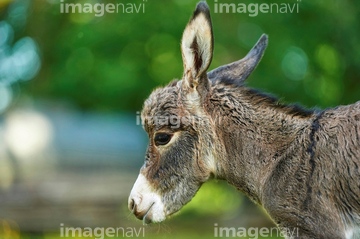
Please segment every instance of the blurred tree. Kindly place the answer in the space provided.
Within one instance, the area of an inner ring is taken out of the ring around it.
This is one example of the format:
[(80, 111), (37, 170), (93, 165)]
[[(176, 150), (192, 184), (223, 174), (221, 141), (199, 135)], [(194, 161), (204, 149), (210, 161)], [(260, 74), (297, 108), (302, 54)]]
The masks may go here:
[[(60, 13), (60, 2), (53, 0), (36, 0), (31, 2), (31, 9), (25, 34), (34, 38), (39, 44), (42, 54), (43, 65), (40, 72), (34, 81), (24, 83), (27, 94), (37, 97), (68, 101), (85, 110), (117, 111), (122, 110), (140, 110), (143, 101), (155, 86), (163, 85), (175, 78), (180, 78), (182, 74), (182, 65), (179, 43), (183, 29), (197, 1), (169, 1), (166, 5), (157, 1), (134, 1), (135, 4), (144, 4), (144, 13), (107, 13), (98, 18), (92, 13)], [(261, 65), (250, 78), (249, 85), (278, 95), (288, 102), (299, 102), (308, 106), (326, 107), (354, 102), (360, 98), (360, 86), (358, 65), (360, 64), (358, 54), (360, 46), (359, 17), (360, 3), (355, 1), (342, 1), (338, 0), (331, 4), (325, 1), (303, 1), (285, 0), (287, 4), (299, 3), (299, 13), (260, 13), (254, 18), (245, 13), (212, 13), (215, 41), (215, 50), (212, 68), (243, 57), (262, 33), (267, 33), (270, 38), (269, 46)], [(213, 12), (215, 1), (208, 1)], [(119, 1), (106, 0), (102, 3), (118, 3)], [(96, 2), (92, 0), (83, 0), (79, 3)], [(243, 3), (254, 3), (249, 0), (244, 0)], [(267, 2), (258, 0), (258, 4)], [(222, 2), (233, 3), (226, 0)]]
[(2, 1), (0, 7), (4, 6), (8, 6), (7, 11), (1, 12), (2, 17), (0, 21), (0, 113), (4, 112), (9, 106), (12, 100), (14, 85), (17, 85), (21, 81), (25, 81), (33, 79), (40, 69), (40, 61), (37, 44), (31, 37), (24, 37), (22, 33), (25, 27), (28, 14), (28, 10), (30, 5), (30, 0), (25, 0), (21, 1)]

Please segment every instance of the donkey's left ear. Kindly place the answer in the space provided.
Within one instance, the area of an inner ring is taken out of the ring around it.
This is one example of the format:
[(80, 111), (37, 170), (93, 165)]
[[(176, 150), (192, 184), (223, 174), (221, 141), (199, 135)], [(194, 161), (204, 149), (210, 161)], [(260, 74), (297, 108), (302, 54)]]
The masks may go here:
[(213, 53), (213, 36), (212, 27), (209, 8), (206, 2), (199, 2), (197, 5), (193, 15), (185, 29), (182, 38), (181, 47), (184, 70), (183, 87), (192, 89), (196, 89), (199, 91), (208, 87), (208, 81), (206, 72), (211, 62)]

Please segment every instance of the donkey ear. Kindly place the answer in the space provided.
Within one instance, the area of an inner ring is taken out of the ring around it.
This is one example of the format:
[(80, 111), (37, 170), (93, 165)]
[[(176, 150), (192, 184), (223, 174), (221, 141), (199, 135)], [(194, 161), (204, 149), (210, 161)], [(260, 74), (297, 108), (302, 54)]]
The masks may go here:
[(210, 14), (209, 8), (206, 2), (199, 2), (197, 5), (193, 15), (185, 29), (182, 38), (181, 47), (184, 70), (184, 79), (185, 87), (193, 89), (207, 87), (208, 83), (206, 72), (211, 62), (213, 53), (213, 35)]
[(264, 53), (268, 43), (268, 35), (263, 34), (256, 44), (246, 56), (242, 59), (237, 61), (217, 68), (207, 73), (208, 78), (212, 81), (225, 81), (231, 84), (242, 84), (254, 70), (260, 61)]

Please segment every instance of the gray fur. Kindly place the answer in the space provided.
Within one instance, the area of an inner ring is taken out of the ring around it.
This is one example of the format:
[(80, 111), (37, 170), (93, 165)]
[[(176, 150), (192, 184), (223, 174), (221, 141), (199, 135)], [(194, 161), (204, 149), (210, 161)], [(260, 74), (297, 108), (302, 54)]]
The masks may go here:
[[(359, 238), (360, 218), (360, 102), (323, 111), (305, 110), (299, 107), (283, 105), (275, 99), (245, 86), (243, 82), (255, 68), (262, 56), (267, 44), (267, 37), (264, 35), (250, 53), (243, 59), (199, 76), (195, 79), (186, 76), (186, 71), (182, 80), (172, 82), (167, 86), (155, 90), (145, 102), (142, 114), (145, 129), (149, 136), (149, 145), (146, 155), (146, 162), (140, 171), (161, 196), (166, 208), (166, 214), (170, 215), (178, 210), (189, 201), (204, 182), (213, 177), (225, 180), (244, 193), (260, 206), (264, 207), (275, 223), (280, 227), (297, 228), (299, 234), (297, 238)], [(174, 141), (165, 146), (155, 146), (154, 136), (158, 131), (178, 136)], [(158, 122), (156, 116), (186, 119), (175, 127), (168, 121)], [(209, 11), (206, 3), (200, 2), (193, 18), (200, 12)], [(194, 44), (194, 52), (200, 52), (204, 49), (196, 49), (198, 45)], [(196, 61), (201, 59), (194, 58), (194, 68), (199, 65)], [(211, 25), (210, 16), (207, 12), (208, 19), (207, 24)]]

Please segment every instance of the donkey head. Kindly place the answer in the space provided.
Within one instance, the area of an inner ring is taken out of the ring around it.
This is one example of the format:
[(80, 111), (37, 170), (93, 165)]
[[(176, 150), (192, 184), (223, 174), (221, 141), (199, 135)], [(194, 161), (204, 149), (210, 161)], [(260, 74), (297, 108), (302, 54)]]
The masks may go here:
[(190, 201), (202, 184), (218, 171), (216, 160), (219, 149), (213, 121), (207, 111), (208, 98), (214, 84), (219, 80), (229, 80), (240, 83), (249, 76), (260, 60), (267, 45), (267, 37), (264, 35), (244, 59), (218, 68), (208, 73), (206, 72), (211, 62), (213, 51), (213, 36), (209, 8), (205, 2), (199, 2), (192, 17), (184, 30), (181, 45), (184, 73), (181, 80), (171, 82), (167, 87), (156, 89), (145, 102), (141, 116), (145, 130), (148, 134), (149, 142), (144, 164), (130, 194), (129, 201), (129, 209), (140, 219), (146, 223), (163, 221), (166, 217), (178, 211), (183, 206)]

